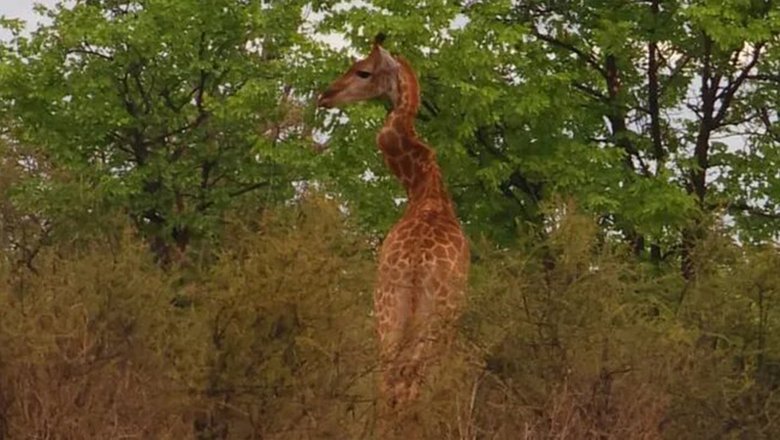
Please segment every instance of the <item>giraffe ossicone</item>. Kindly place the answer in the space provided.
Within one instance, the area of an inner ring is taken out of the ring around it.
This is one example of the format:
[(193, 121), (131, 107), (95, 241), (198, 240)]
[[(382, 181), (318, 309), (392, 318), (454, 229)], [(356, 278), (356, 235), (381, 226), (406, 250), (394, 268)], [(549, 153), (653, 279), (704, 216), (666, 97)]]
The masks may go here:
[(405, 188), (408, 200), (405, 212), (383, 241), (380, 251), (374, 305), (382, 368), (381, 393), (390, 414), (400, 410), (417, 399), (428, 368), (451, 343), (455, 332), (454, 321), (459, 317), (465, 295), (469, 266), (469, 251), (468, 242), (457, 218), (451, 197), (446, 189), (434, 151), (416, 136), (414, 122), (420, 103), (419, 83), (411, 66), (403, 57), (391, 55), (382, 45), (385, 39), (382, 33), (375, 38), (370, 55), (356, 62), (318, 98), (318, 107), (333, 107), (379, 98), (387, 99), (393, 104), (384, 125), (377, 135), (377, 144), (390, 170)]

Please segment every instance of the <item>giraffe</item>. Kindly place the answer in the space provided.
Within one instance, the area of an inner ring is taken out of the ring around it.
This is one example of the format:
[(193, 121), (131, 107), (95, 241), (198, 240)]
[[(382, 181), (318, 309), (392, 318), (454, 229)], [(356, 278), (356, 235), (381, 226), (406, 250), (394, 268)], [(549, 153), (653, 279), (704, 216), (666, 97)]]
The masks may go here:
[(458, 318), (465, 295), (469, 266), (469, 246), (455, 212), (455, 208), (444, 184), (434, 151), (416, 136), (414, 122), (420, 103), (419, 86), (414, 70), (405, 58), (391, 55), (383, 46), (384, 36), (380, 34), (375, 38), (370, 55), (356, 62), (319, 97), (317, 106), (328, 108), (376, 98), (389, 99), (391, 107), (385, 122), (377, 136), (377, 143), (386, 164), (407, 191), (407, 206), (401, 218), (390, 230), (380, 248), (377, 278), (374, 297), (374, 310), (382, 371), (380, 390), (386, 414), (397, 414), (418, 398), (427, 368), (451, 343), (454, 336), (454, 321)]

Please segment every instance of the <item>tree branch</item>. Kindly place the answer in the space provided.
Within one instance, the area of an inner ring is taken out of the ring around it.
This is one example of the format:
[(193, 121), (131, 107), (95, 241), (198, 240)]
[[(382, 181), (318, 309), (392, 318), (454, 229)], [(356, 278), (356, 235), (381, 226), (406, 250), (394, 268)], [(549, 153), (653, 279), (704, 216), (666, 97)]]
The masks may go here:
[(228, 194), (231, 197), (236, 197), (266, 186), (270, 185), (270, 182), (266, 181), (264, 182), (259, 182), (248, 186), (238, 190), (232, 192)]
[(672, 70), (664, 84), (660, 85), (659, 90), (659, 97), (663, 96), (668, 88), (672, 82), (682, 71), (689, 62), (691, 60), (691, 56), (686, 54), (675, 66)]
[[(736, 78), (730, 80), (722, 92), (715, 97), (721, 99), (721, 104), (713, 120), (715, 128), (719, 127), (723, 121), (734, 97), (736, 93), (748, 77), (751, 71), (759, 61), (764, 42), (761, 42), (756, 44), (752, 53), (750, 61), (746, 65), (741, 68), (739, 73)], [(741, 51), (736, 52), (741, 54)]]
[[(659, 67), (658, 60), (658, 48), (655, 41), (648, 42), (648, 105), (650, 117), (650, 129), (654, 155), (658, 165), (657, 172), (660, 172), (663, 167), (665, 156), (661, 127), (660, 108), (659, 100), (660, 94), (658, 76)], [(651, 8), (654, 18), (657, 18), (659, 14), (659, 0), (652, 0)]]
[(80, 46), (80, 47), (69, 49), (66, 54), (77, 54), (95, 56), (103, 59), (109, 61), (114, 61), (114, 57), (110, 55), (99, 52), (91, 48), (83, 47), (85, 46)]
[(761, 81), (769, 82), (780, 83), (780, 74), (756, 74), (754, 75), (746, 75), (746, 79)]
[(765, 211), (757, 207), (751, 206), (743, 201), (728, 204), (727, 208), (732, 212), (746, 212), (752, 215), (763, 218), (773, 220), (780, 220), (780, 213), (775, 212), (771, 212)]
[(609, 98), (605, 95), (599, 91), (593, 88), (583, 84), (572, 82), (572, 87), (604, 103), (609, 103)]
[(593, 56), (578, 48), (572, 44), (559, 40), (551, 36), (543, 34), (534, 27), (532, 30), (533, 35), (541, 40), (553, 45), (567, 50), (577, 55), (582, 60), (606, 78), (608, 73), (605, 70)]

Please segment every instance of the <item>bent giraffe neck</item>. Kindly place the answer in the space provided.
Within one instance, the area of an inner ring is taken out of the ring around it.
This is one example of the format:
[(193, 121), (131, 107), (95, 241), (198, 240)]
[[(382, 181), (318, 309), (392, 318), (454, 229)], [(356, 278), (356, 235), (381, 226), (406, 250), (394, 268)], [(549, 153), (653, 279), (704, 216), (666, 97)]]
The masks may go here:
[(436, 160), (435, 152), (417, 137), (414, 127), (414, 123), (420, 103), (419, 84), (412, 68), (404, 58), (396, 57), (399, 64), (396, 84), (390, 97), (393, 106), (376, 140), (389, 168), (402, 184), (406, 190), (408, 198), (408, 209), (413, 210), (421, 206), (439, 208), (454, 213), (449, 196), (444, 185), (439, 167)]

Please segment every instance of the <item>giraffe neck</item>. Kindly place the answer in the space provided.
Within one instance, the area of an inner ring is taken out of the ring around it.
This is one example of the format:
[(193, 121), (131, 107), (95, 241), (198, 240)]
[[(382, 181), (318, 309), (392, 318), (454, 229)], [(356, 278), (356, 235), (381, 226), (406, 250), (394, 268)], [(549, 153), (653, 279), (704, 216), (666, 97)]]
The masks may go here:
[(446, 190), (436, 158), (435, 152), (417, 137), (414, 127), (414, 123), (420, 103), (419, 84), (413, 70), (407, 61), (400, 56), (396, 58), (399, 64), (397, 79), (390, 97), (393, 106), (377, 138), (377, 142), (389, 168), (406, 189), (408, 200), (408, 210), (436, 208), (443, 209), (454, 214), (449, 195)]
[(414, 71), (406, 59), (397, 55), (396, 60), (399, 65), (396, 81), (391, 95), (392, 109), (388, 117), (388, 121), (393, 120), (403, 128), (408, 129), (413, 136), (416, 136), (414, 132), (414, 123), (420, 104), (420, 97), (419, 84)]

